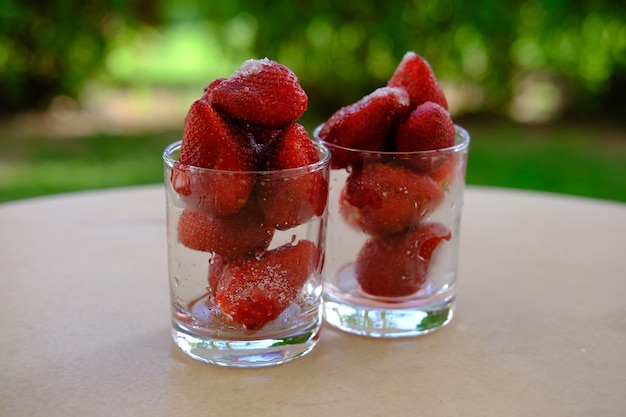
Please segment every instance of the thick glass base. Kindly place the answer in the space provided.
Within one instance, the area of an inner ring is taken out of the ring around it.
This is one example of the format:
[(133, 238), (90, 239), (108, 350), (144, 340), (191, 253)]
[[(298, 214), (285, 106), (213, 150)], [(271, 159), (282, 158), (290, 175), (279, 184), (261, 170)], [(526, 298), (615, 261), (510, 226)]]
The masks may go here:
[(413, 305), (406, 307), (399, 305), (394, 306), (390, 305), (386, 306), (382, 303), (362, 304), (357, 304), (329, 293), (324, 293), (324, 306), (325, 320), (331, 325), (349, 333), (377, 338), (394, 338), (418, 336), (432, 332), (445, 326), (452, 320), (454, 309), (454, 297), (434, 303), (423, 305)]
[(181, 350), (194, 359), (208, 363), (222, 366), (251, 368), (278, 365), (300, 357), (310, 352), (319, 340), (320, 320), (304, 329), (300, 329), (286, 335), (277, 335), (256, 339), (252, 338), (232, 339), (219, 339), (196, 334), (186, 325), (173, 320), (172, 335), (175, 343)]

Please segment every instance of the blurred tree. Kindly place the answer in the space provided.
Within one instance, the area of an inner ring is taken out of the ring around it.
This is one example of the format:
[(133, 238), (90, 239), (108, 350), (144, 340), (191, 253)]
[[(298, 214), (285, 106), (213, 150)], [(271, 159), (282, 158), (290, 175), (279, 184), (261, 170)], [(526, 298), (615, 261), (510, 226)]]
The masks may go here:
[(322, 117), (384, 84), (406, 51), (413, 50), (428, 59), (442, 82), (460, 88), (473, 102), (470, 110), (506, 111), (515, 106), (544, 111), (535, 96), (554, 107), (569, 104), (580, 113), (602, 113), (610, 109), (624, 109), (626, 61), (626, 3), (607, 0), (532, 0), (467, 2), (459, 0), (373, 0), (365, 4), (360, 0), (311, 0), (304, 2), (285, 0), (136, 0), (128, 4), (121, 0), (79, 2), (74, 0), (55, 0), (46, 5), (25, 5), (17, 0), (0, 0), (0, 58), (2, 111), (42, 104), (56, 93), (75, 95), (97, 67), (105, 62), (112, 82), (186, 84), (208, 82), (215, 76), (225, 76), (246, 58), (268, 56), (294, 69), (311, 98), (311, 111)]
[(139, 23), (159, 24), (155, 6), (150, 0), (137, 0), (133, 2), (96, 0), (85, 1), (67, 0), (38, 1), (0, 0), (0, 93), (3, 99), (0, 103), (0, 113), (44, 107), (57, 94), (76, 96), (85, 82), (103, 62), (109, 41), (121, 25)]
[[(296, 71), (307, 91), (316, 97), (312, 110), (323, 113), (353, 101), (386, 82), (404, 53), (413, 50), (427, 58), (442, 81), (460, 86), (478, 87), (467, 90), (478, 92), (480, 109), (491, 111), (507, 111), (514, 95), (531, 96), (526, 107), (535, 105), (532, 95), (536, 92), (543, 95), (540, 99), (556, 107), (571, 104), (581, 112), (603, 112), (604, 106), (624, 108), (623, 100), (607, 102), (606, 98), (614, 96), (616, 88), (622, 87), (626, 66), (626, 3), (606, 0), (520, 0), (510, 2), (483, 0), (478, 3), (458, 0), (371, 1), (365, 6), (361, 0), (292, 2), (288, 0), (231, 0), (198, 4), (197, 14), (222, 26), (241, 16), (254, 21), (257, 29), (251, 51), (258, 56), (269, 56), (286, 64)], [(532, 88), (539, 81), (545, 81), (555, 88)], [(223, 42), (233, 35), (228, 31), (221, 31)]]

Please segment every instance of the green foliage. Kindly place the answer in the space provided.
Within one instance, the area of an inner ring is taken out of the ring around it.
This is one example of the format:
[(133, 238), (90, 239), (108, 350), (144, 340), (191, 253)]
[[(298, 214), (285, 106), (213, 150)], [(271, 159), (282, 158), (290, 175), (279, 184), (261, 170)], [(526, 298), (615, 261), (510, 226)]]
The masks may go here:
[(149, 19), (146, 10), (135, 11), (123, 1), (90, 1), (68, 0), (36, 1), (0, 0), (0, 93), (4, 99), (0, 103), (0, 112), (8, 112), (45, 106), (52, 97), (58, 94), (77, 96), (84, 84), (100, 67), (105, 57), (110, 40), (119, 25)]
[(626, 202), (626, 137), (623, 129), (606, 126), (588, 126), (571, 123), (565, 126), (530, 127), (507, 123), (488, 123), (478, 120), (466, 123), (460, 121), (472, 135), (467, 176), (467, 183), (502, 187), (528, 189), (614, 200)]
[(4, 201), (57, 193), (109, 187), (154, 183), (162, 181), (163, 169), (160, 156), (165, 146), (180, 137), (180, 132), (165, 132), (161, 134), (129, 135), (101, 135), (73, 138), (57, 139), (34, 137), (23, 137), (7, 146), (10, 139), (0, 137), (0, 144), (7, 150), (0, 158), (0, 201)]
[(602, 112), (615, 108), (615, 114), (624, 109), (622, 97), (626, 86), (626, 3), (607, 0), (529, 0), (506, 2), (495, 0), (482, 0), (478, 3), (459, 0), (372, 1), (366, 4), (359, 0), (334, 1), (330, 0), (293, 1), (283, 0), (136, 0), (130, 3), (119, 0), (81, 2), (74, 0), (28, 3), (15, 0), (0, 0), (0, 92), (4, 98), (1, 110), (15, 110), (43, 104), (54, 94), (78, 95), (87, 80), (97, 76), (98, 80), (127, 85), (203, 86), (215, 77), (228, 75), (246, 58), (267, 56), (286, 64), (297, 73), (311, 99), (311, 111), (322, 119), (339, 106), (352, 102), (385, 82), (405, 52), (412, 50), (426, 57), (443, 83), (473, 87), (480, 97), (480, 110), (501, 111), (507, 107), (529, 75), (540, 74), (559, 87), (559, 92), (580, 112)]
[[(605, 128), (579, 126), (523, 127), (508, 123), (472, 121), (460, 120), (472, 135), (469, 156), (467, 178), (468, 184), (474, 184), (537, 190), (614, 200), (626, 202), (626, 144), (623, 131)], [(28, 197), (79, 190), (161, 182), (163, 177), (161, 154), (166, 145), (180, 137), (180, 131), (157, 134), (133, 135), (101, 135), (59, 139), (23, 137), (16, 141), (1, 135), (0, 146), (5, 150), (0, 157), (0, 202)]]

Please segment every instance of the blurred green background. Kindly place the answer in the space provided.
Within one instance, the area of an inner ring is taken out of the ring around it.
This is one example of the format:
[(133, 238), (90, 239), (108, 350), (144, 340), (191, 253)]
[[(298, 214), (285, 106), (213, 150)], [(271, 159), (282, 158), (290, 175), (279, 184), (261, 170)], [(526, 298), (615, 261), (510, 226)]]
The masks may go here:
[(26, 2), (15, 0), (0, 0), (0, 202), (67, 191), (161, 182), (162, 173), (160, 154), (166, 144), (180, 137), (184, 116), (190, 104), (214, 78), (229, 76), (245, 59), (268, 57), (289, 66), (298, 76), (309, 97), (309, 108), (300, 121), (310, 130), (340, 108), (385, 84), (406, 51), (413, 50), (428, 59), (446, 93), (454, 119), (472, 134), (467, 183), (550, 191), (626, 202), (626, 3), (606, 0), (533, 0), (506, 2), (491, 0), (342, 1), (176, 0), (123, 0)]

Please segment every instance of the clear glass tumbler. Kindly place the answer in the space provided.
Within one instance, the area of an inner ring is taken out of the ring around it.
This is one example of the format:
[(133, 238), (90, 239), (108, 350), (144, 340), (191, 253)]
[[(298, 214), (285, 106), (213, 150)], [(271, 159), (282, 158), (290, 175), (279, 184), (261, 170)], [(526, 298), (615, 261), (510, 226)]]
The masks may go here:
[(456, 138), (454, 147), (430, 151), (406, 152), (380, 152), (356, 150), (325, 143), (332, 153), (331, 163), (327, 251), (324, 275), (324, 289), (325, 319), (329, 324), (350, 333), (381, 338), (416, 336), (438, 329), (449, 323), (453, 316), (459, 247), (459, 234), (467, 159), (470, 137), (466, 130), (456, 125)]
[(314, 143), (321, 161), (304, 167), (273, 171), (236, 172), (199, 168), (178, 163), (181, 141), (168, 145), (163, 154), (167, 209), (167, 238), (173, 338), (178, 347), (195, 359), (219, 365), (239, 367), (258, 367), (279, 364), (301, 356), (312, 350), (318, 340), (322, 316), (322, 269), (324, 260), (330, 153), (322, 144)]

